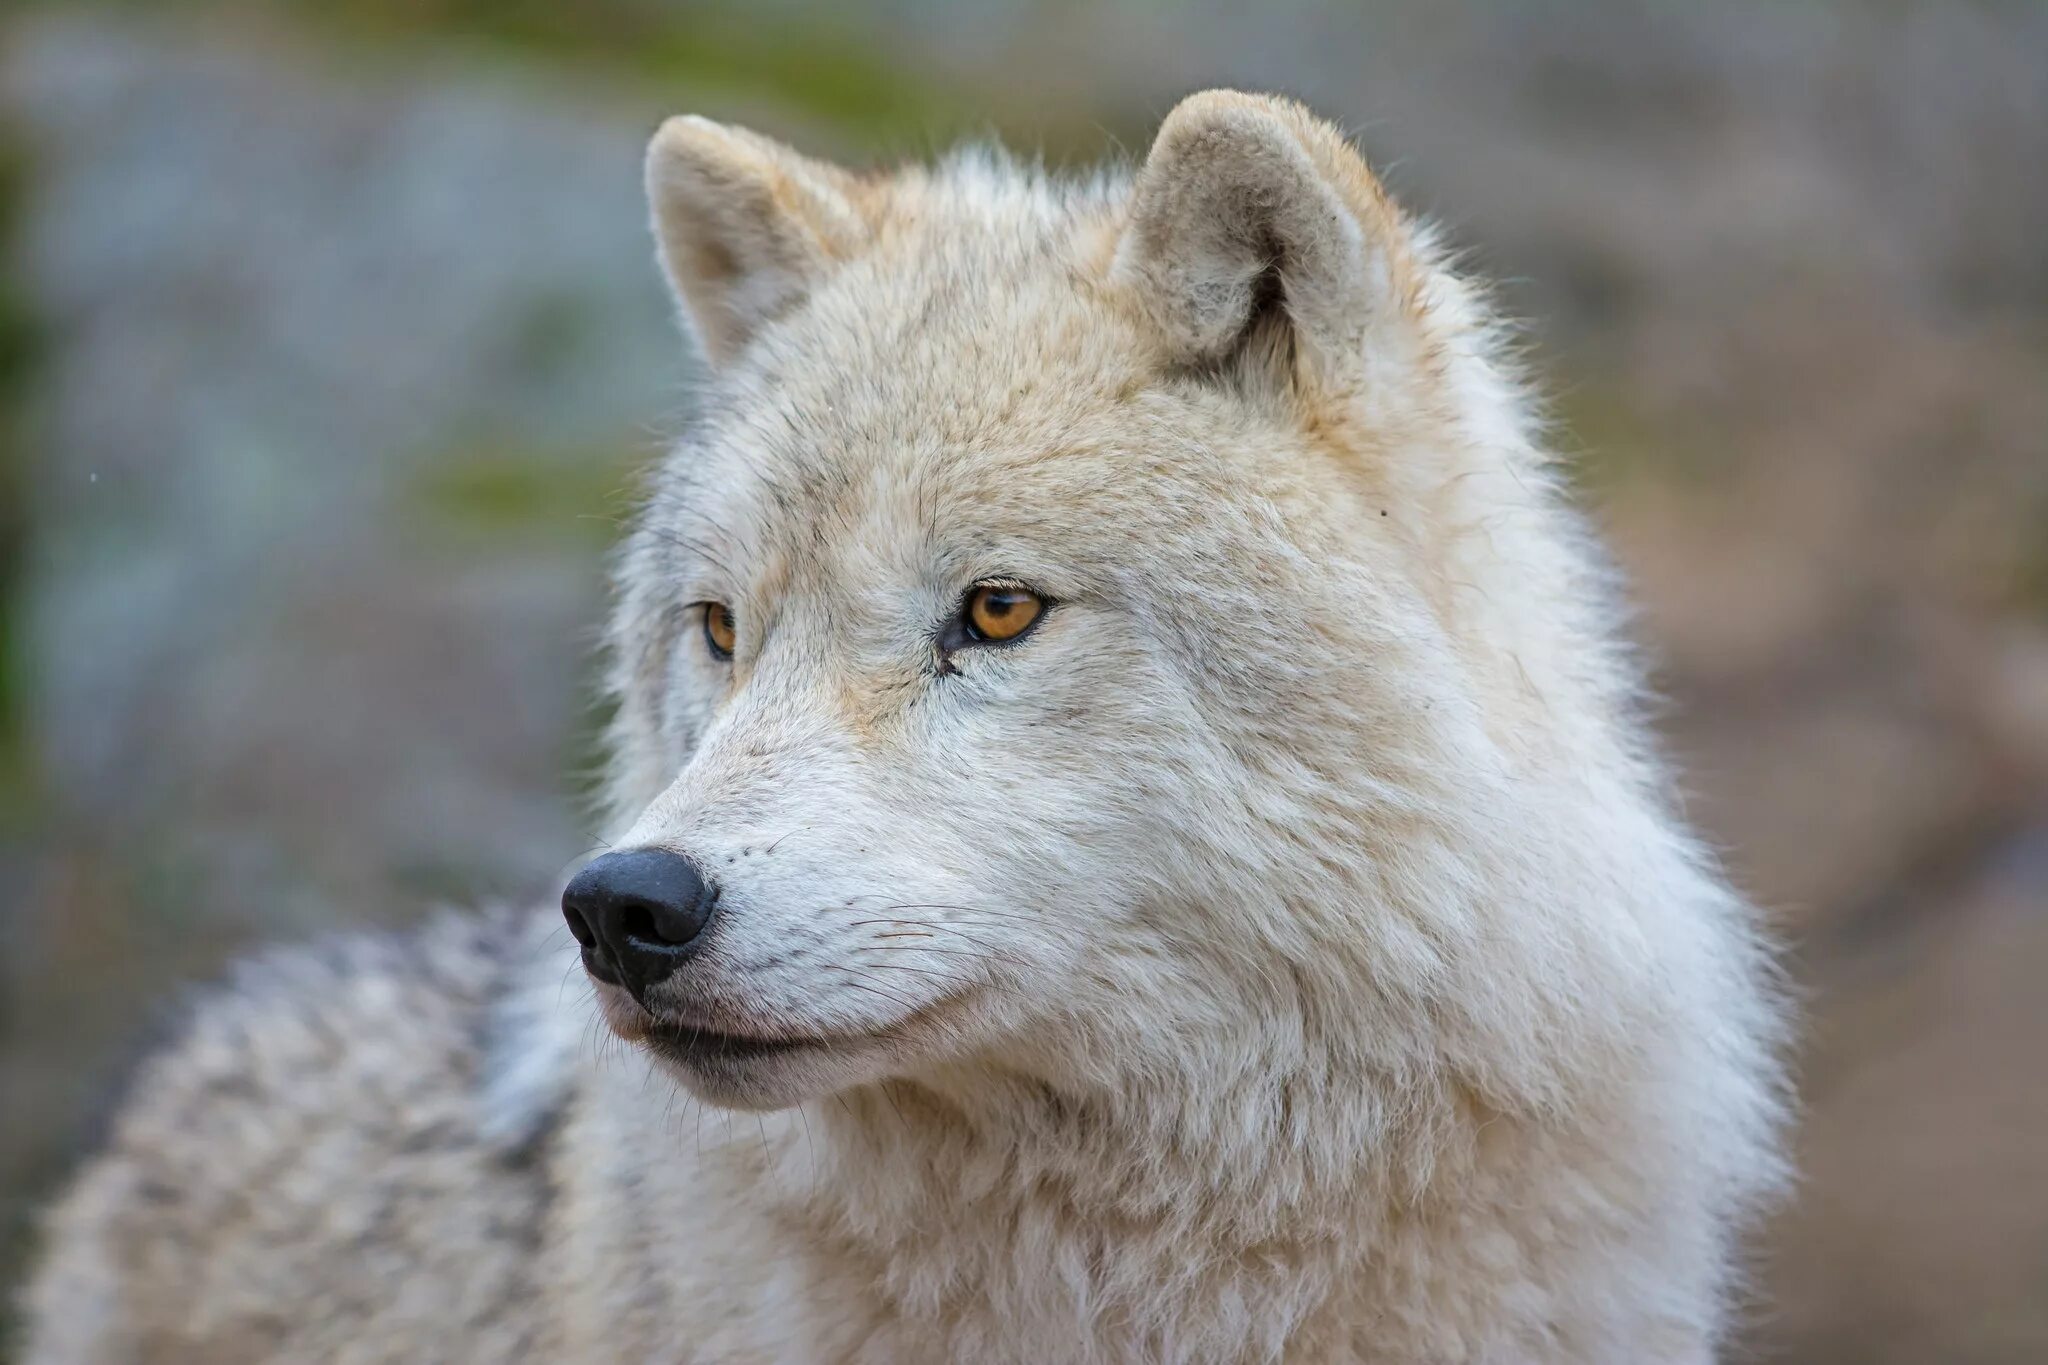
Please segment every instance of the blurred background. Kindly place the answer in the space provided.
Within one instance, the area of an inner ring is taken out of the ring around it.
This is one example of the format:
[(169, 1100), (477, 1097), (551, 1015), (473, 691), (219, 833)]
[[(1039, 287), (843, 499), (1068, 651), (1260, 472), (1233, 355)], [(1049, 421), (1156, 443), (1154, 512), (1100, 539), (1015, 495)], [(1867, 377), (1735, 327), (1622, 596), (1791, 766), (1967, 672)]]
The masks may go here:
[(1363, 4), (892, 0), (859, 9), (812, 0), (340, 0), (159, 4), (17, 4), (0, 14), (0, 1139), (0, 1286), (21, 1269), (32, 1209), (69, 1167), (148, 1024), (241, 946), (355, 923), (400, 924), (440, 901), (537, 894), (591, 839), (579, 787), (593, 760), (589, 654), (602, 601), (601, 561), (633, 482), (683, 405), (689, 368), (651, 261), (637, 179), (643, 140), (661, 114), (689, 110), (747, 122), (856, 163), (920, 154), (990, 130), (1062, 164), (1141, 149), (1176, 95), (1215, 82), (1294, 92), (1351, 126), (1408, 203), (1445, 221), (1523, 320), (1582, 489), (1631, 574), (1693, 813), (1785, 934), (1805, 1000), (1801, 1198), (1768, 1232), (1750, 1349), (1761, 1360), (1836, 1362), (2048, 1361), (2048, 6), (2025, 4), (1586, 0)]

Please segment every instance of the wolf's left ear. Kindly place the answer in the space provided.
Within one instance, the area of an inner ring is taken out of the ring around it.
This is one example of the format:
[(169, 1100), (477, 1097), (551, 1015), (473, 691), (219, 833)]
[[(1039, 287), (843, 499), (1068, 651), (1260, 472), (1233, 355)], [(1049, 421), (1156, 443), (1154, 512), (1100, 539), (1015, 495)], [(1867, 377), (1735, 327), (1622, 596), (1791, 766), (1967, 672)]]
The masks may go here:
[(713, 366), (731, 361), (764, 324), (795, 306), (834, 264), (855, 253), (867, 239), (869, 226), (857, 209), (855, 178), (840, 169), (803, 156), (770, 138), (695, 116), (668, 119), (650, 141), (644, 174), (659, 258), (688, 324)]
[(1400, 214), (1360, 157), (1339, 132), (1289, 100), (1211, 90), (1185, 99), (1169, 113), (1134, 184), (1130, 210), (1111, 268), (1111, 280), (1131, 289), (1162, 331), (1178, 363), (1218, 365), (1285, 325), (1315, 360), (1356, 356), (1373, 328), (1409, 305), (1413, 267)]

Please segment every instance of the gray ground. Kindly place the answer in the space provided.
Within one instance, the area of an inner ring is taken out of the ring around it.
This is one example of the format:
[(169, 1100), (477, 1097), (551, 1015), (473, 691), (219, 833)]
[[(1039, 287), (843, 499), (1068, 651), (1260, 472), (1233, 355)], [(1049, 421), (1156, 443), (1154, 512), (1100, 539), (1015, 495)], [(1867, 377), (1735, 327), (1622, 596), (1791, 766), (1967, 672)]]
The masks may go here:
[(535, 891), (588, 843), (573, 776), (588, 760), (587, 648), (600, 603), (600, 558), (632, 469), (683, 406), (688, 378), (647, 253), (637, 186), (639, 146), (657, 114), (685, 107), (747, 119), (851, 156), (921, 145), (905, 121), (980, 112), (1062, 154), (1116, 133), (1134, 147), (1177, 92), (1216, 79), (1289, 88), (1354, 123), (1409, 198), (1448, 219), (1534, 327), (1584, 479), (1636, 584), (1698, 816), (1788, 932), (1811, 1003), (1802, 1201), (1773, 1231), (1759, 1341), (1787, 1360), (2026, 1362), (2048, 1353), (2048, 804), (2048, 176), (2048, 9), (2030, 6), (1395, 5), (1366, 20), (1291, 6), (1195, 6), (1167, 29), (1159, 7), (890, 3), (831, 67), (762, 65), (811, 12), (780, 0), (655, 80), (645, 65), (374, 30), (37, 14), (4, 22), (0, 323), (0, 586), (8, 664), (0, 701), (0, 1224), (12, 1243), (146, 1019), (240, 944), (346, 923), (407, 921), (436, 899)]

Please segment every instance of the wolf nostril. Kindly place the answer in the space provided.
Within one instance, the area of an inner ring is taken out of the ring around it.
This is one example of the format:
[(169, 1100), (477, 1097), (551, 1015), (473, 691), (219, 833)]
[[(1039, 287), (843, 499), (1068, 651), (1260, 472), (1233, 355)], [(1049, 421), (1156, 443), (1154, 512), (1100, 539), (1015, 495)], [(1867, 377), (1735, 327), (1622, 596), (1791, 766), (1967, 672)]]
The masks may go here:
[(584, 948), (596, 948), (598, 939), (584, 916), (575, 909), (564, 906), (564, 916), (573, 938)]
[[(690, 942), (700, 931), (703, 921), (698, 904), (680, 908), (658, 904), (631, 903), (623, 907), (621, 914), (621, 929), (627, 939), (647, 943), (675, 946)], [(706, 898), (706, 908), (715, 895)]]
[(620, 916), (621, 931), (627, 939), (643, 941), (663, 941), (655, 927), (652, 912), (645, 905), (629, 904), (622, 908)]

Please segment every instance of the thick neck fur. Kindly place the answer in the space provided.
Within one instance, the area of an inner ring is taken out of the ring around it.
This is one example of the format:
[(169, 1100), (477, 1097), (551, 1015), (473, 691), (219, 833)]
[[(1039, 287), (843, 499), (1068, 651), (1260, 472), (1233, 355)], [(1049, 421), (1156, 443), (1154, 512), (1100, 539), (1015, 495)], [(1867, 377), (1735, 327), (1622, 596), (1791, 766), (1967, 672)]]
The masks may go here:
[(958, 1359), (998, 1353), (1014, 1344), (971, 1339), (995, 1320), (1027, 1334), (1061, 1324), (1108, 1355), (1161, 1352), (1174, 1338), (1235, 1339), (1248, 1359), (1264, 1355), (1312, 1314), (1340, 1247), (1352, 1246), (1374, 1212), (1375, 1161), (1332, 1162), (1290, 1140), (1286, 1130), (1344, 1126), (1331, 1095), (1264, 1093), (1255, 1081), (1197, 1111), (1165, 1092), (1068, 1094), (1022, 1077), (996, 1075), (942, 1089), (907, 1082), (869, 1088), (812, 1113), (821, 1148), (817, 1183), (806, 1180), (803, 1149), (785, 1149), (782, 1196), (824, 1242), (874, 1266), (879, 1294), (910, 1324), (956, 1336), (946, 1343)]

